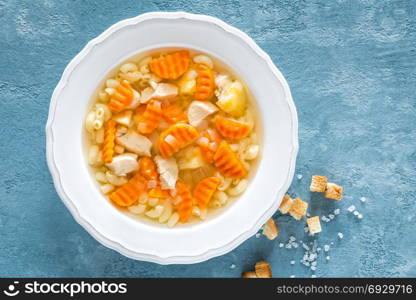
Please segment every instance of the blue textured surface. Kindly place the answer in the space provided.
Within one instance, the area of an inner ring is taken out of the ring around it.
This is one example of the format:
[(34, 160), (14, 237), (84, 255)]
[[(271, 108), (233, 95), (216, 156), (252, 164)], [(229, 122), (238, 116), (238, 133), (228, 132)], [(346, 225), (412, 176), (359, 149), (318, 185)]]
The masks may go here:
[[(289, 82), (298, 111), (300, 146), (296, 174), (303, 174), (302, 180), (295, 178), (289, 192), (309, 202), (312, 215), (327, 215), (339, 207), (342, 213), (331, 222), (323, 224), (323, 231), (316, 239), (321, 247), (332, 242), (329, 262), (320, 254), (316, 273), (317, 277), (396, 276), (416, 276), (416, 56), (416, 1), (324, 1), (202, 1), (60, 1), (56, 0), (30, 1), (0, 0), (0, 131), (1, 135), (0, 154), (0, 276), (45, 276), (238, 277), (242, 270), (252, 269), (255, 262), (262, 259), (270, 261), (275, 277), (298, 276), (311, 276), (313, 271), (298, 263), (303, 254), (301, 249), (281, 249), (278, 243), (285, 243), (292, 234), (299, 240), (312, 241), (304, 232), (304, 222), (297, 222), (288, 216), (274, 215), (282, 234), (274, 241), (269, 241), (263, 236), (251, 238), (231, 253), (200, 264), (164, 266), (130, 260), (101, 245), (76, 223), (57, 196), (46, 165), (44, 128), (51, 94), (68, 62), (89, 41), (115, 22), (144, 12), (162, 10), (183, 10), (216, 16), (248, 33), (272, 58)], [(339, 202), (308, 193), (311, 174), (327, 175), (330, 180), (345, 186), (345, 198)], [(345, 210), (353, 203), (364, 216), (362, 221)], [(337, 232), (343, 232), (344, 238), (338, 241)], [(360, 201), (361, 196), (369, 200), (364, 203)], [(292, 259), (296, 260), (294, 267), (289, 264)]]

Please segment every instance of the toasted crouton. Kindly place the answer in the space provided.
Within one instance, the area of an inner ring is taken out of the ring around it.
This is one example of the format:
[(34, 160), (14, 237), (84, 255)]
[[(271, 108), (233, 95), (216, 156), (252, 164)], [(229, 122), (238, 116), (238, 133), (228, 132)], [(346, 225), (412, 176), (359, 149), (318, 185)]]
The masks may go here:
[(279, 229), (272, 218), (271, 218), (264, 224), (263, 229), (263, 233), (269, 240), (273, 240), (277, 237), (279, 233)]
[(280, 205), (279, 209), (282, 214), (287, 214), (290, 209), (293, 203), (293, 199), (288, 195), (286, 193), (283, 198)]
[(314, 216), (316, 217), (307, 218), (307, 223), (309, 230), (310, 233), (313, 234), (318, 233), (322, 231), (320, 221), (319, 216)]
[(327, 183), (327, 177), (323, 176), (313, 175), (310, 187), (310, 191), (313, 192), (325, 192)]
[(306, 215), (306, 212), (308, 207), (308, 203), (303, 201), (299, 198), (295, 198), (297, 199), (293, 200), (293, 203), (289, 211), (289, 212), (293, 218), (297, 219), (295, 220), (300, 220), (302, 217)]
[(242, 273), (242, 278), (257, 278), (257, 276), (255, 272), (253, 271), (247, 271)]
[(324, 194), (324, 197), (336, 200), (341, 200), (342, 198), (342, 196), (343, 188), (334, 183), (327, 183), (327, 187)]
[(272, 272), (269, 263), (265, 261), (259, 261), (261, 262), (257, 262), (255, 266), (255, 272), (257, 277), (260, 278), (271, 278), (272, 276)]

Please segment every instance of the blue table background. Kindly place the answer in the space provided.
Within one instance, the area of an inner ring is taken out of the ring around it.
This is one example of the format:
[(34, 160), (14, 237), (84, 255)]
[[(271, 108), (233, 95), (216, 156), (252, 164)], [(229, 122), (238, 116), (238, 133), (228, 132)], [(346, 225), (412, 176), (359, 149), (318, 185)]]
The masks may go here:
[[(0, 0), (0, 154), (0, 276), (102, 276), (173, 277), (240, 277), (241, 271), (251, 269), (257, 260), (269, 260), (275, 277), (308, 277), (315, 273), (317, 277), (399, 276), (416, 276), (416, 20), (416, 1), (326, 0), (304, 1), (287, 0), (283, 1), (217, 1), (213, 0), (175, 1), (60, 1), (56, 0), (28, 1)], [(298, 111), (300, 148), (296, 171), (302, 178), (295, 177), (289, 192), (309, 202), (311, 215), (327, 215), (339, 207), (342, 213), (333, 221), (322, 224), (324, 231), (314, 238), (305, 236), (304, 223), (276, 213), (274, 217), (281, 229), (281, 235), (273, 242), (263, 236), (251, 238), (229, 254), (199, 264), (163, 266), (128, 259), (98, 243), (76, 223), (56, 194), (45, 160), (45, 126), (51, 94), (68, 62), (93, 38), (117, 21), (146, 12), (159, 10), (166, 11), (182, 10), (216, 16), (248, 33), (272, 58), (289, 82)], [(279, 248), (279, 243), (286, 243), (290, 235), (305, 241), (317, 240), (320, 246), (331, 244), (329, 254), (320, 254), (316, 273), (300, 264), (303, 250)], [(309, 194), (308, 189), (311, 174), (327, 175), (331, 181), (344, 185), (345, 197), (339, 202)], [(364, 216), (362, 221), (345, 210), (353, 204)], [(345, 234), (342, 240), (337, 239), (337, 232)], [(367, 202), (361, 202), (360, 197), (366, 197)]]

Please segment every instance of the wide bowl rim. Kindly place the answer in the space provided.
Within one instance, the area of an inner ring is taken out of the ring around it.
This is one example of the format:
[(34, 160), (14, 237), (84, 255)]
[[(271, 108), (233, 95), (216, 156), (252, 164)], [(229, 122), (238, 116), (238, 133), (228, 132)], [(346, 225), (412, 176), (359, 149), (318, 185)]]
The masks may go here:
[[(59, 81), (52, 94), (47, 122), (45, 127), (46, 135), (46, 156), (47, 162), (57, 193), (76, 221), (90, 234), (98, 241), (107, 247), (112, 249), (129, 258), (161, 264), (188, 264), (201, 262), (217, 256), (222, 255), (231, 251), (257, 232), (261, 227), (275, 212), (280, 204), (281, 198), (288, 188), (293, 178), (299, 146), (298, 141), (298, 121), (296, 109), (291, 94), (289, 86), (283, 75), (271, 60), (270, 56), (261, 49), (247, 34), (217, 18), (211, 16), (195, 14), (184, 12), (148, 12), (132, 18), (122, 20), (112, 25), (97, 37), (89, 41), (86, 45), (70, 62), (65, 69)], [(232, 241), (220, 247), (207, 249), (203, 254), (192, 256), (178, 256), (162, 257), (155, 255), (145, 253), (141, 253), (128, 249), (119, 243), (114, 241), (100, 233), (93, 225), (81, 216), (73, 202), (64, 190), (61, 181), (59, 172), (54, 160), (53, 149), (53, 138), (52, 127), (55, 115), (55, 111), (58, 99), (60, 94), (65, 87), (72, 72), (91, 50), (117, 31), (126, 26), (140, 23), (150, 19), (185, 19), (206, 22), (216, 26), (228, 33), (232, 34), (239, 38), (249, 46), (253, 52), (266, 62), (270, 70), (282, 84), (284, 90), (285, 98), (291, 112), (292, 130), (292, 149), (290, 159), (290, 163), (286, 179), (281, 189), (276, 191), (276, 196), (273, 203), (257, 221), (251, 229), (243, 232)]]

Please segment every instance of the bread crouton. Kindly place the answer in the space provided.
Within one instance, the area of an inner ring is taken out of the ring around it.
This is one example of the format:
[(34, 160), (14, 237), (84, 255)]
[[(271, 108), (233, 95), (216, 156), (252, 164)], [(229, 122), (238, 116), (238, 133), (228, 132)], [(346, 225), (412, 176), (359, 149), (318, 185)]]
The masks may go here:
[(253, 271), (247, 271), (242, 273), (242, 278), (257, 278), (257, 276), (255, 272)]
[(310, 191), (313, 192), (325, 192), (327, 184), (327, 177), (323, 176), (315, 175), (313, 175), (310, 187)]
[(336, 200), (341, 200), (342, 198), (342, 196), (343, 188), (334, 183), (327, 183), (327, 187), (324, 194), (324, 197)]
[(279, 229), (272, 218), (271, 218), (264, 224), (263, 229), (263, 233), (269, 240), (273, 240), (277, 237), (279, 233)]
[(295, 220), (300, 220), (302, 217), (306, 215), (306, 212), (308, 207), (308, 203), (303, 201), (299, 198), (296, 198), (293, 202), (289, 212), (293, 218), (297, 219)]
[(279, 209), (282, 214), (287, 214), (290, 209), (293, 203), (293, 199), (288, 195), (286, 193), (283, 198), (279, 207)]
[(257, 277), (260, 278), (271, 278), (272, 276), (272, 272), (269, 263), (265, 261), (259, 261), (261, 262), (257, 262), (255, 266), (255, 272)]
[(314, 216), (316, 217), (307, 218), (307, 223), (309, 230), (310, 233), (313, 234), (318, 233), (322, 231), (320, 221), (319, 216)]

